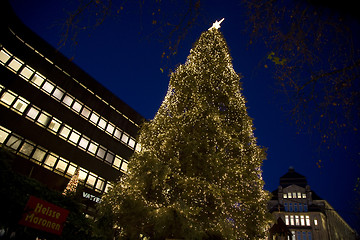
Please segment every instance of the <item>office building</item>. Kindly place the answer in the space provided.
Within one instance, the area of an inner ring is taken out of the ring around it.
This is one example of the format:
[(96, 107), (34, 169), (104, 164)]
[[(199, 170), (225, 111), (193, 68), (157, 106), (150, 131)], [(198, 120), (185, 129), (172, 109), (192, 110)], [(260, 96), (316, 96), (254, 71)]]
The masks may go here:
[(1, 14), (0, 41), (0, 146), (15, 153), (17, 157), (13, 164), (14, 170), (42, 182), (51, 188), (62, 191), (78, 168), (80, 185), (84, 186), (83, 197), (87, 199), (90, 208), (94, 202), (99, 202), (102, 194), (107, 191), (112, 181), (116, 181), (122, 174), (126, 173), (128, 161), (132, 154), (140, 149), (140, 145), (135, 142), (136, 135), (144, 118), (116, 96), (29, 29), (15, 14), (7, 1), (1, 1), (1, 8), (5, 14)]

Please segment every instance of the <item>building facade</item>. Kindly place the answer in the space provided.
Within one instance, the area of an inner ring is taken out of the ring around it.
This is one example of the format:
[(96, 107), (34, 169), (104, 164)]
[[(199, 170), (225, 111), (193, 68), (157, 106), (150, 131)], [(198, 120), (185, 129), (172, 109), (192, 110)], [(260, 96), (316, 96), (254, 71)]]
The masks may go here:
[(42, 182), (51, 188), (62, 191), (78, 168), (79, 170), (79, 180), (84, 190), (82, 194), (89, 202), (88, 206), (95, 202), (99, 202), (102, 194), (107, 191), (111, 184), (127, 171), (128, 160), (132, 154), (140, 149), (140, 145), (136, 143), (135, 137), (144, 118), (112, 93), (25, 26), (15, 14), (7, 1), (1, 1), (0, 6), (5, 14), (1, 14), (0, 35), (0, 147), (14, 152), (17, 156), (12, 166), (16, 171)]
[(280, 184), (277, 190), (273, 191), (273, 197), (270, 201), (268, 206), (270, 211), (275, 219), (281, 219), (285, 224), (291, 234), (280, 236), (274, 236), (277, 234), (272, 234), (269, 239), (309, 240), (335, 240), (339, 239), (347, 240), (356, 239), (355, 232), (336, 211), (331, 206), (326, 200), (320, 198), (310, 187), (307, 182), (306, 178), (302, 175), (296, 172), (293, 168), (289, 168), (288, 172), (280, 178)]

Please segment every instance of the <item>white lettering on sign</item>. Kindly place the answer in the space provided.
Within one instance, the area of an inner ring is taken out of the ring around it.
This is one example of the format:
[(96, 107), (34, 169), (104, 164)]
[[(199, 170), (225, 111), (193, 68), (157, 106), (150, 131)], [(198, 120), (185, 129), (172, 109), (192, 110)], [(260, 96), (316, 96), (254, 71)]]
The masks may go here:
[(97, 202), (95, 203), (99, 203), (101, 202), (101, 198), (98, 197), (88, 193), (84, 192), (83, 193), (83, 197), (92, 201)]

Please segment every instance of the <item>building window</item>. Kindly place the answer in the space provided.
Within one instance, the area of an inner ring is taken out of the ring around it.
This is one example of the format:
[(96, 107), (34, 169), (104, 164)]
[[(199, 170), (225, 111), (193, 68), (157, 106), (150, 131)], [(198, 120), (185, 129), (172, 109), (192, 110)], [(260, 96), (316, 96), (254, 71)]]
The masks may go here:
[(294, 212), (297, 212), (298, 210), (297, 203), (294, 203)]
[(109, 123), (106, 128), (106, 132), (108, 132), (111, 136), (113, 133), (115, 128), (113, 124)]
[(307, 212), (308, 210), (307, 204), (304, 204), (304, 212)]
[(33, 107), (31, 107), (27, 113), (27, 116), (33, 120), (35, 120), (40, 111), (37, 109)]
[(67, 94), (68, 95), (65, 95), (64, 99), (62, 101), (64, 104), (70, 107), (74, 99), (73, 100), (73, 96), (72, 98), (71, 96)]
[[(295, 236), (296, 232), (295, 231), (291, 231), (292, 235), (291, 240), (296, 240), (296, 234)], [(290, 240), (290, 237), (289, 238)]]
[(49, 124), (48, 129), (49, 129), (54, 132), (57, 133), (61, 125), (61, 122), (55, 118), (52, 118), (51, 122)]
[(11, 92), (12, 91), (6, 91), (8, 92), (4, 92), (0, 99), (1, 101), (2, 102), (6, 104), (6, 106), (11, 106), (16, 97), (16, 94)]
[(37, 120), (37, 122), (41, 124), (41, 125), (46, 127), (49, 123), (50, 121), (50, 117), (47, 113), (43, 112), (39, 115), (39, 116)]
[(19, 152), (23, 154), (28, 157), (30, 156), (34, 149), (35, 148), (34, 145), (26, 141), (25, 141), (21, 147)]
[(31, 68), (27, 66), (25, 66), (20, 73), (20, 75), (24, 77), (26, 79), (30, 79), (33, 74), (33, 73), (36, 71)]
[(308, 232), (308, 240), (312, 240), (312, 236), (311, 232)]
[(288, 198), (292, 198), (292, 195), (290, 191), (288, 194)]
[(294, 215), (290, 215), (290, 225), (294, 225)]
[(69, 140), (76, 145), (78, 142), (80, 138), (80, 133), (74, 130), (73, 130), (70, 135)]
[(292, 212), (293, 211), (293, 207), (292, 203), (289, 203), (289, 211)]
[(317, 226), (318, 225), (318, 221), (315, 217), (314, 219), (314, 225)]
[(127, 143), (129, 138), (129, 136), (124, 133), (122, 136), (121, 141), (125, 143)]
[(11, 57), (8, 53), (3, 50), (1, 50), (0, 53), (0, 59), (1, 63), (6, 64), (6, 63), (10, 58)]
[(288, 207), (288, 203), (284, 203), (284, 207), (286, 212), (288, 212), (289, 211)]
[(95, 154), (98, 147), (98, 144), (94, 142), (91, 142), (89, 146), (88, 151), (92, 153), (93, 154)]
[(93, 174), (89, 174), (87, 179), (86, 184), (92, 187), (94, 187), (96, 179), (96, 178)]
[(117, 168), (115, 169), (120, 169), (121, 161), (121, 159), (117, 156), (116, 156), (113, 163), (113, 167)]
[(60, 158), (56, 166), (56, 170), (57, 170), (63, 173), (65, 172), (69, 162), (67, 160)]
[(287, 198), (287, 194), (285, 193), (283, 194), (283, 198), (287, 199), (285, 198)]
[(301, 232), (299, 231), (295, 232), (297, 233), (297, 240), (301, 240)]
[(108, 151), (106, 155), (106, 159), (105, 157), (106, 162), (107, 162), (111, 165), (113, 162), (115, 156), (114, 153), (113, 153), (109, 151)]
[(20, 145), (21, 141), (22, 140), (18, 137), (13, 135), (11, 136), (9, 136), (11, 137), (7, 140), (6, 145), (7, 146), (15, 150), (17, 150)]
[(70, 133), (71, 129), (71, 128), (66, 125), (63, 125), (60, 130), (60, 136), (61, 136), (66, 139), (67, 139)]
[(100, 159), (104, 159), (106, 151), (103, 147), (99, 147), (97, 153), (96, 154)]
[(295, 225), (297, 226), (301, 225), (300, 224), (299, 216), (297, 215), (295, 215)]
[(44, 157), (46, 152), (43, 150), (39, 148), (37, 148), (34, 153), (32, 157), (33, 159), (39, 162), (43, 162), (42, 161)]
[(11, 69), (15, 71), (15, 72), (19, 70), (20, 68), (24, 63), (19, 60), (20, 59), (14, 58), (8, 65)]
[(306, 194), (304, 192), (302, 195), (303, 200), (304, 199), (306, 199)]
[(82, 104), (77, 101), (75, 101), (72, 107), (72, 109), (76, 111), (76, 112), (80, 112), (82, 107)]
[(87, 119), (88, 119), (88, 118), (90, 115), (91, 111), (86, 107), (84, 107), (81, 112), (81, 115)]
[(128, 167), (128, 163), (125, 161), (123, 161), (121, 165), (121, 170), (125, 172), (127, 172)]
[(55, 87), (55, 86), (48, 81), (47, 81), (43, 84), (42, 89), (48, 93), (48, 94), (52, 94), (51, 93)]
[(306, 226), (310, 226), (310, 217), (308, 216), (306, 216)]
[(135, 144), (135, 140), (131, 138), (130, 137), (128, 144), (131, 148), (134, 148)]
[(101, 117), (98, 124), (99, 127), (104, 130), (106, 126), (106, 122), (107, 124), (106, 120)]
[(90, 120), (92, 122), (96, 125), (99, 119), (99, 115), (97, 115), (94, 111), (91, 115)]
[(38, 73), (35, 73), (30, 82), (37, 86), (38, 87), (40, 87), (45, 80), (45, 77)]
[(89, 139), (83, 136), (82, 136), (80, 140), (79, 145), (80, 147), (86, 150), (88, 145), (90, 141)]
[(24, 99), (20, 97), (16, 100), (16, 101), (13, 106), (14, 106), (14, 110), (15, 109), (21, 113), (23, 113), (27, 107), (29, 103), (29, 102)]
[(9, 133), (5, 131), (2, 129), (0, 129), (0, 143), (4, 143), (9, 134)]
[(52, 154), (48, 154), (44, 162), (45, 165), (51, 168), (54, 166), (57, 160), (57, 156), (56, 156)]
[(285, 215), (285, 224), (288, 225), (289, 225), (289, 215)]
[(53, 96), (58, 100), (61, 101), (62, 98), (65, 92), (65, 91), (57, 87), (54, 91), (52, 95)]
[(302, 194), (301, 196), (301, 192), (297, 192), (297, 198), (301, 198)]
[(300, 218), (300, 222), (301, 226), (305, 226), (305, 219), (304, 215), (301, 215)]
[(293, 198), (296, 198), (296, 192), (293, 192), (292, 195)]
[(299, 205), (299, 212), (303, 212), (303, 206), (300, 202)]

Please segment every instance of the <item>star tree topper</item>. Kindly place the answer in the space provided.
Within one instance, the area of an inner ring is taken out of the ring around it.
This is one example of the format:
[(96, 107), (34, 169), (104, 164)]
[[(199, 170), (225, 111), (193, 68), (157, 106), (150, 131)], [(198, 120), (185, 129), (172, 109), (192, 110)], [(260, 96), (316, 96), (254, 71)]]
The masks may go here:
[(209, 28), (208, 30), (214, 29), (212, 28), (218, 29), (222, 26), (219, 25), (224, 21), (224, 18), (223, 18), (219, 21), (216, 20), (213, 24), (212, 27)]

